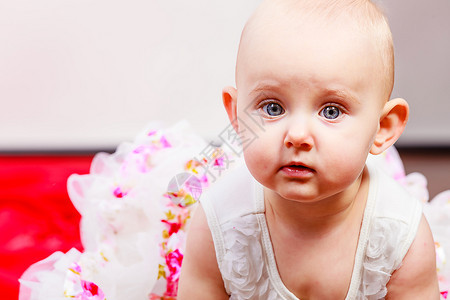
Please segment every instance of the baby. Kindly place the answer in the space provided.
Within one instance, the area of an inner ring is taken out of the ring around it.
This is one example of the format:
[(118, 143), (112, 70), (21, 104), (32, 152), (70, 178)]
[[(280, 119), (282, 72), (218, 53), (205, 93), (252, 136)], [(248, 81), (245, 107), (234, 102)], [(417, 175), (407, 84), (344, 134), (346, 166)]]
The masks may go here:
[(384, 16), (374, 4), (367, 0), (266, 0), (245, 25), (240, 44), (236, 70), (236, 88), (228, 87), (223, 90), (223, 101), (230, 120), (242, 141), (249, 140), (250, 135), (257, 137), (243, 147), (246, 167), (236, 169), (225, 176), (204, 196), (192, 221), (188, 237), (179, 288), (179, 299), (439, 299), (435, 262), (434, 242), (428, 225), (422, 214), (420, 204), (373, 164), (366, 161), (369, 154), (380, 154), (399, 138), (408, 120), (408, 105), (404, 99), (389, 100), (394, 80), (393, 50), (391, 33)]

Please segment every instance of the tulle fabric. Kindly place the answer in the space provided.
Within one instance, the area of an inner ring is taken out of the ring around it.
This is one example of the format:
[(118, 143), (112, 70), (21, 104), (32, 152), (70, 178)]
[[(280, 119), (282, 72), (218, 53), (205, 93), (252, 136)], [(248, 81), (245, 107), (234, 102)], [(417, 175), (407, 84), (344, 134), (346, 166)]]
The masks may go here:
[[(74, 248), (66, 253), (56, 252), (46, 259), (29, 267), (20, 280), (21, 285), (20, 300), (78, 299), (89, 300), (170, 299), (175, 299), (183, 255), (186, 231), (191, 212), (203, 189), (207, 188), (211, 180), (202, 170), (209, 168), (220, 168), (223, 172), (224, 154), (214, 146), (207, 156), (204, 154), (209, 145), (192, 131), (188, 123), (182, 122), (168, 128), (162, 128), (157, 124), (151, 124), (138, 135), (134, 141), (121, 143), (114, 154), (100, 153), (94, 157), (89, 175), (72, 175), (68, 181), (68, 192), (72, 202), (81, 215), (81, 239), (85, 250), (82, 254)], [(182, 178), (184, 182), (177, 182), (176, 178)]]
[(81, 254), (77, 249), (71, 249), (65, 254), (61, 252), (56, 252), (45, 259), (34, 264), (25, 271), (20, 280), (21, 285), (20, 288), (19, 300), (26, 299), (34, 300), (41, 299), (64, 299), (64, 288), (66, 272), (71, 264), (79, 259)]

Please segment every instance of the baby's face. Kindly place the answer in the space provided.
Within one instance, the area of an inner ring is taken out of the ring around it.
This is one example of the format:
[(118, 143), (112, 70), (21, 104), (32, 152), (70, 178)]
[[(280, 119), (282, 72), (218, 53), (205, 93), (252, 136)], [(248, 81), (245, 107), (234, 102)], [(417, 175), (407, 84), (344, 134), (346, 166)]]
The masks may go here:
[(244, 139), (252, 130), (258, 137), (245, 147), (244, 154), (247, 166), (255, 179), (284, 198), (299, 201), (313, 201), (341, 193), (354, 183), (361, 173), (376, 134), (382, 109), (385, 103), (384, 83), (379, 74), (383, 74), (380, 62), (369, 39), (347, 28), (345, 24), (338, 26), (311, 25), (298, 27), (292, 26), (287, 21), (261, 28), (257, 28), (248, 32), (241, 45), (237, 71), (237, 114), (239, 127)]

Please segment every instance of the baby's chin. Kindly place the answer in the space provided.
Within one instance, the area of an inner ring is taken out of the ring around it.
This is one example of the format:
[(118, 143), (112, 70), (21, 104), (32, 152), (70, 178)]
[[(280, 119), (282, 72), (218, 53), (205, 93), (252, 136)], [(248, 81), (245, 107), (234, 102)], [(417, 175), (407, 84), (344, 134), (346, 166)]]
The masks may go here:
[(321, 201), (324, 197), (316, 190), (309, 188), (303, 186), (302, 188), (297, 187), (287, 187), (289, 188), (283, 187), (279, 188), (273, 187), (266, 187), (266, 191), (265, 195), (269, 201), (275, 198), (285, 201), (290, 202), (302, 203), (306, 204), (310, 204)]
[(278, 193), (281, 198), (287, 201), (299, 203), (304, 204), (312, 204), (317, 203), (324, 199), (325, 197), (316, 192), (307, 192), (303, 191), (301, 192), (288, 192)]
[(322, 185), (318, 185), (310, 182), (305, 184), (299, 183), (291, 183), (290, 185), (277, 187), (265, 187), (271, 190), (278, 197), (285, 200), (305, 204), (316, 204), (324, 200), (339, 199), (348, 195), (352, 194), (352, 187), (356, 181), (355, 179), (354, 181), (337, 184), (335, 183), (331, 183)]

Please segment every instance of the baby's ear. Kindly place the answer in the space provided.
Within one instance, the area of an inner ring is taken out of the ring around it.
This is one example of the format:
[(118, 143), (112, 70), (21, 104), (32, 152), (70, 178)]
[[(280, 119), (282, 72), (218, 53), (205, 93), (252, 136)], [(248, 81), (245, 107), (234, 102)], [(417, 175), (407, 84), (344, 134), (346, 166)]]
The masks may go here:
[(379, 128), (377, 133), (373, 144), (371, 148), (370, 153), (376, 155), (381, 153), (395, 143), (402, 133), (406, 125), (409, 115), (409, 107), (406, 101), (400, 98), (396, 98), (389, 101), (385, 104), (379, 123)]
[(234, 128), (236, 132), (239, 132), (238, 128), (237, 115), (237, 92), (236, 88), (229, 86), (225, 87), (222, 91), (222, 95), (223, 103), (228, 115), (230, 122)]

